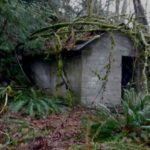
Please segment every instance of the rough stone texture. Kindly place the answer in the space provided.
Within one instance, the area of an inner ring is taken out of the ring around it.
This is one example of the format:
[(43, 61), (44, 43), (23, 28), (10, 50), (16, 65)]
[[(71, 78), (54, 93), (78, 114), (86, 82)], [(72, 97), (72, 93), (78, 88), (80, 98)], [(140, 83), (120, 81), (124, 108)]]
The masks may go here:
[[(106, 33), (102, 34), (100, 38), (94, 41), (82, 49), (80, 53), (76, 55), (76, 51), (75, 54), (71, 56), (65, 58), (64, 68), (67, 75), (68, 80), (72, 90), (74, 91), (76, 95), (80, 97), (82, 103), (89, 107), (95, 106), (99, 106), (102, 104), (106, 104), (107, 106), (111, 106), (120, 104), (121, 100), (121, 70), (122, 56), (130, 56), (132, 57), (136, 55), (133, 45), (132, 41), (128, 37), (122, 33), (118, 32), (114, 32), (113, 34)], [(55, 61), (48, 66), (43, 64), (43, 68), (49, 71), (42, 71), (42, 69), (40, 66), (39, 68), (34, 66), (33, 70), (35, 78), (39, 87), (44, 87), (48, 88), (50, 93), (54, 93), (60, 95), (65, 95), (66, 91), (65, 85), (57, 86), (64, 82), (61, 78), (57, 76), (57, 66)], [(99, 79), (96, 73), (102, 77), (106, 76), (107, 66), (109, 62), (110, 51), (112, 53), (111, 60), (111, 66), (110, 71), (108, 74), (108, 80), (105, 87), (104, 92), (102, 87), (105, 81)], [(116, 40), (114, 48), (112, 48), (112, 39)], [(40, 68), (40, 72), (35, 70)]]

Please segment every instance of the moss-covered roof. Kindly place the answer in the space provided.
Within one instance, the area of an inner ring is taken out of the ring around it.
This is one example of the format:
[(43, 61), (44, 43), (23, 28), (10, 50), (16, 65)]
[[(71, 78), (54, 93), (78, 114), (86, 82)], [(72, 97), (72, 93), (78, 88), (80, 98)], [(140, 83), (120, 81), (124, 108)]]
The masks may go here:
[[(105, 20), (100, 18), (94, 17), (81, 17), (72, 22), (68, 22), (55, 24), (45, 28), (39, 30), (31, 34), (32, 35), (28, 38), (28, 42), (30, 42), (34, 41), (40, 37), (43, 41), (43, 46), (38, 51), (41, 54), (45, 54), (49, 55), (52, 54), (56, 54), (62, 51), (65, 51), (78, 50), (82, 48), (87, 44), (95, 39), (100, 33), (105, 32), (109, 32), (118, 31), (122, 32), (128, 36), (132, 40), (135, 47), (146, 46), (149, 40), (149, 36), (144, 33), (144, 31), (142, 27), (138, 24), (136, 23), (132, 23), (135, 25), (131, 28), (128, 27), (129, 23), (125, 24), (116, 24), (114, 21), (110, 20)], [(28, 53), (34, 54), (34, 52), (37, 53), (37, 51), (36, 51), (29, 50)]]

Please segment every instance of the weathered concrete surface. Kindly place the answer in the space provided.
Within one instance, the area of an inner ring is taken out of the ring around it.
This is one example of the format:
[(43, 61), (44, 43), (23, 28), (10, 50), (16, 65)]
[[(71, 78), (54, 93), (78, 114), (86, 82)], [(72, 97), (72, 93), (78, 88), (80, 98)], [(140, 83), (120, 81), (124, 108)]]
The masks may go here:
[[(82, 103), (90, 107), (94, 106), (98, 106), (102, 104), (107, 104), (105, 105), (111, 106), (120, 104), (121, 100), (121, 76), (122, 78), (121, 68), (122, 56), (136, 56), (132, 41), (128, 37), (122, 33), (118, 32), (114, 32), (113, 34), (106, 33), (102, 35), (99, 39), (97, 39), (90, 44), (85, 47), (81, 50), (81, 54), (76, 55), (76, 53), (73, 55), (65, 58), (64, 65), (64, 69), (66, 73), (67, 80), (68, 80), (72, 90), (74, 91), (76, 95), (80, 97)], [(66, 91), (66, 87), (63, 83), (62, 78), (58, 77), (57, 72), (57, 68), (56, 61), (48, 65), (40, 62), (40, 64), (36, 63), (32, 64), (32, 69), (34, 73), (33, 75), (36, 82), (39, 87), (44, 88), (48, 88), (50, 93), (61, 95), (65, 95)], [(103, 80), (99, 80), (98, 76), (104, 77), (107, 74), (108, 77), (108, 81)], [(108, 71), (108, 67), (109, 62), (110, 60), (110, 70)], [(113, 40), (115, 41), (115, 45), (111, 45)], [(107, 71), (110, 72), (106, 73)]]
[[(121, 33), (116, 32), (112, 35), (111, 35), (107, 33), (103, 35), (100, 39), (91, 44), (83, 50), (82, 57), (82, 90), (82, 94), (81, 99), (84, 104), (91, 106), (91, 105), (96, 106), (98, 106), (102, 104), (107, 104), (105, 105), (110, 106), (120, 104), (121, 100), (121, 76), (122, 78), (121, 69), (121, 62), (122, 56), (134, 56), (135, 54), (133, 44), (130, 39)], [(106, 71), (108, 70), (106, 66), (109, 64), (109, 56), (111, 60), (110, 72), (108, 74), (108, 81), (103, 81), (98, 79), (98, 78), (93, 72), (99, 73), (98, 74), (102, 77), (106, 76)], [(102, 87), (105, 82), (106, 82), (106, 83), (104, 91), (103, 91)], [(115, 40), (115, 45), (112, 45), (112, 40)], [(112, 53), (112, 54), (110, 57), (110, 53)]]
[(49, 75), (50, 81), (50, 93), (60, 96), (65, 96), (65, 95), (67, 91), (68, 90), (66, 84), (65, 86), (64, 80), (72, 91), (73, 91), (76, 96), (80, 97), (81, 93), (81, 87), (82, 77), (81, 79), (82, 68), (81, 55), (76, 55), (69, 58), (70, 57), (64, 58), (64, 67), (65, 75), (63, 75), (63, 78), (57, 75), (58, 68), (56, 62), (49, 65), (51, 66), (49, 70), (50, 72), (50, 77)]

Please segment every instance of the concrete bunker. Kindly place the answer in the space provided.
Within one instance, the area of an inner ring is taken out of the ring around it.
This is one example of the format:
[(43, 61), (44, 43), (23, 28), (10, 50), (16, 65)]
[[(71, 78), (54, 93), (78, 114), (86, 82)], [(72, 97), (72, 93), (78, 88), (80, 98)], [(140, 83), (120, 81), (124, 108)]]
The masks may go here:
[[(64, 73), (62, 77), (58, 77), (58, 70), (57, 61), (55, 60), (48, 61), (35, 59), (30, 63), (29, 67), (32, 72), (30, 76), (36, 85), (42, 89), (46, 89), (49, 93), (53, 94), (57, 94), (64, 97), (69, 87), (81, 101), (84, 105), (92, 107), (93, 106), (100, 106), (102, 103), (108, 106), (119, 105), (121, 102), (121, 96), (123, 88), (130, 82), (132, 82), (133, 68), (134, 58), (136, 57), (137, 53), (135, 49), (132, 40), (128, 36), (121, 32), (116, 31), (111, 33), (105, 32), (94, 38), (82, 44), (76, 45), (75, 48), (63, 54), (62, 53)], [(130, 75), (126, 72), (128, 67), (131, 69), (129, 71)]]

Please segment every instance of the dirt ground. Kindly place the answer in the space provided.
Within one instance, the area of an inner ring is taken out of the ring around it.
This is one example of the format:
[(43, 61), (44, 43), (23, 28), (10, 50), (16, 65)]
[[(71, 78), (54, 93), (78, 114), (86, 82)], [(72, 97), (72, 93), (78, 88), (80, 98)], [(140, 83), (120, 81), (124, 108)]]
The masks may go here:
[(21, 150), (26, 150), (30, 149), (35, 150), (64, 150), (68, 149), (74, 145), (82, 145), (86, 143), (86, 138), (84, 135), (85, 129), (83, 125), (82, 123), (81, 125), (82, 119), (86, 116), (88, 116), (89, 112), (85, 109), (84, 108), (76, 107), (70, 112), (63, 114), (53, 114), (48, 117), (44, 119), (37, 119), (37, 120), (30, 117), (25, 117), (21, 116), (18, 114), (8, 114), (4, 116), (4, 117), (0, 119), (0, 145), (2, 149)]

